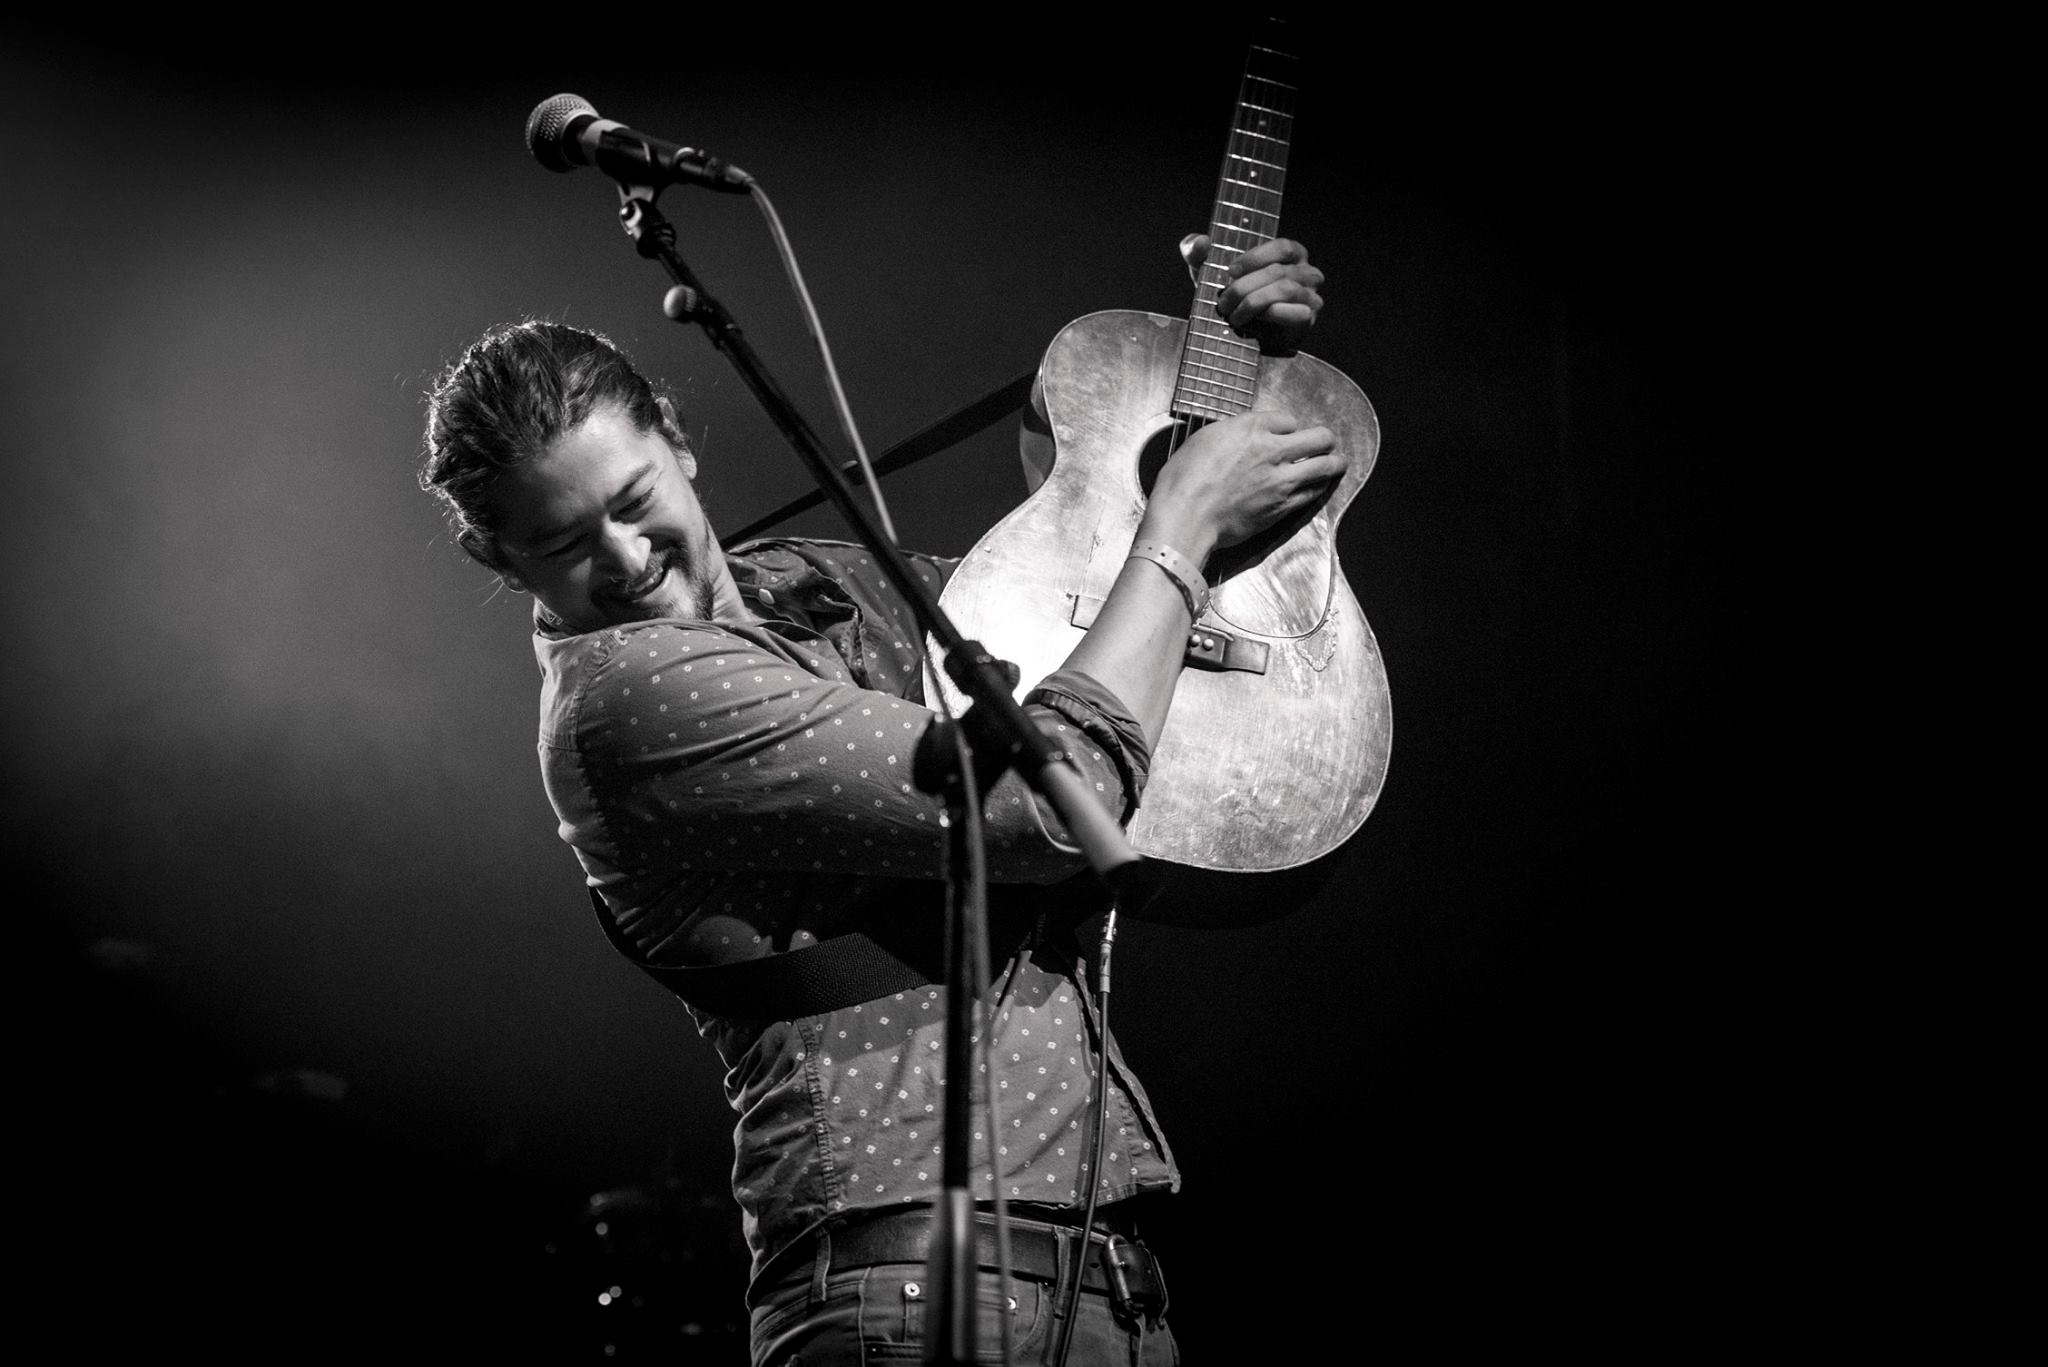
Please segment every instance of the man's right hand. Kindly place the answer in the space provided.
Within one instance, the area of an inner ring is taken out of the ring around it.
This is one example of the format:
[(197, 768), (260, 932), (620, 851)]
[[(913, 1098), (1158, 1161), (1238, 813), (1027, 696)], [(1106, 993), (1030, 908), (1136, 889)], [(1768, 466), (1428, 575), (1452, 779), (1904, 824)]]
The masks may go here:
[(1278, 410), (1254, 410), (1202, 426), (1165, 464), (1156, 480), (1138, 538), (1165, 541), (1200, 564), (1214, 548), (1236, 544), (1280, 522), (1312, 503), (1344, 475), (1349, 457), (1337, 449), (1334, 432), (1322, 425), (1300, 425), (1291, 414)]

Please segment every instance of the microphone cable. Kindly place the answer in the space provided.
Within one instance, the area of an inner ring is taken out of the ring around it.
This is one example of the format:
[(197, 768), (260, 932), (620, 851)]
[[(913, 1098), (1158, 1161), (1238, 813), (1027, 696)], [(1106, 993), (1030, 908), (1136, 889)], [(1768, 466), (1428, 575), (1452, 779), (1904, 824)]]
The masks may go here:
[(826, 334), (782, 223), (766, 191), (757, 181), (750, 180), (747, 188), (764, 217), (807, 328), (820, 355), (835, 414), (853, 450), (882, 527), (892, 543), (900, 548), (900, 541), (887, 508), (886, 501), (844, 393)]

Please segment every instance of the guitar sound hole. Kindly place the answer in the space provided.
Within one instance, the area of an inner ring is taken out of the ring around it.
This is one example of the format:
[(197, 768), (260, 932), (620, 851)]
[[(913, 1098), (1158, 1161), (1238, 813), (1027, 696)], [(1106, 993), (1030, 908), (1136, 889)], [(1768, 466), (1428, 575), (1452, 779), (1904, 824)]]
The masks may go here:
[(1155, 431), (1147, 441), (1139, 456), (1138, 473), (1141, 490), (1148, 501), (1160, 470), (1168, 458), (1185, 437), (1182, 424), (1172, 423)]

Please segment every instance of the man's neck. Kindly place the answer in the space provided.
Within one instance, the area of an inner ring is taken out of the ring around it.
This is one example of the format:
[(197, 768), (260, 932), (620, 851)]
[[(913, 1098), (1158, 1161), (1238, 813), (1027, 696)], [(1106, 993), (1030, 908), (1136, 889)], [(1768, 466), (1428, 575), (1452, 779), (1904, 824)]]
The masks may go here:
[(750, 606), (740, 592), (728, 562), (721, 556), (715, 569), (712, 586), (712, 619), (722, 625), (733, 626), (755, 625), (764, 620)]

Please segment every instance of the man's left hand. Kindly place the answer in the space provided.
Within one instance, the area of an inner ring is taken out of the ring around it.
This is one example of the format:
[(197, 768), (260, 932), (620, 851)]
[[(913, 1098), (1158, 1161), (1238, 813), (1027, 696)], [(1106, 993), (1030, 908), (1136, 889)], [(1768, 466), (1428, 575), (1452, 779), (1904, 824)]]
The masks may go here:
[[(1306, 339), (1324, 302), (1319, 291), (1326, 277), (1310, 263), (1305, 247), (1291, 239), (1275, 238), (1239, 255), (1230, 265), (1230, 278), (1218, 299), (1217, 312), (1238, 332), (1259, 341), (1264, 354), (1292, 355)], [(1210, 238), (1197, 233), (1181, 240), (1181, 253), (1192, 275), (1197, 274), (1208, 255)]]

